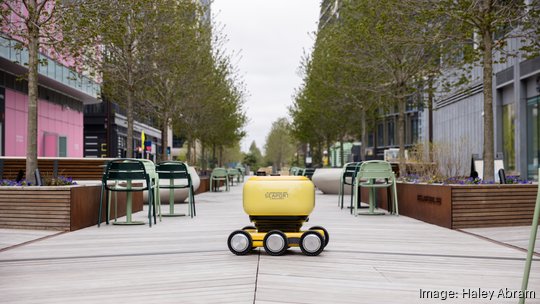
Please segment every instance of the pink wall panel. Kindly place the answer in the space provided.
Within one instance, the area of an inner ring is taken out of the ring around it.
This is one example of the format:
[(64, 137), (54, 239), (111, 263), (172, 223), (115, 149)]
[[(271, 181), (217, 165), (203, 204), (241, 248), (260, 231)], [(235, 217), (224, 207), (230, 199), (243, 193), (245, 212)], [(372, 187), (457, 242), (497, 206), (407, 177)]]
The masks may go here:
[[(38, 156), (45, 156), (44, 145), (45, 132), (67, 137), (67, 157), (83, 157), (83, 113), (45, 101), (40, 99), (38, 103)], [(27, 95), (12, 90), (6, 89), (6, 121), (5, 150), (6, 156), (25, 156), (26, 152), (27, 102)], [(47, 154), (54, 153), (49, 150)], [(52, 143), (48, 143), (48, 146)]]
[[(14, 146), (14, 152), (16, 156), (26, 156), (26, 151), (27, 139), (26, 141), (27, 112), (17, 111), (14, 114), (17, 127), (15, 131), (13, 140)], [(10, 126), (6, 124), (6, 131), (8, 131)], [(23, 127), (18, 127), (19, 125)]]
[(54, 133), (45, 133), (43, 136), (43, 156), (54, 157), (58, 155), (58, 135)]

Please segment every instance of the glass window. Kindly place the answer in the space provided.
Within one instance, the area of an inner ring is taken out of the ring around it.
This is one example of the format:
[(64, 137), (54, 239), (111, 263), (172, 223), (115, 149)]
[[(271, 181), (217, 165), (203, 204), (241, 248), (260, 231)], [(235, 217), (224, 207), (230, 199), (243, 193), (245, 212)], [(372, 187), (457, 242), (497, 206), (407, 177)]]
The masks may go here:
[(38, 64), (38, 69), (39, 73), (45, 76), (48, 76), (48, 63), (47, 59), (41, 56), (40, 55), (40, 59), (44, 61)]
[(502, 128), (503, 142), (503, 154), (504, 164), (507, 171), (513, 171), (516, 169), (515, 162), (515, 117), (514, 104), (508, 104), (503, 106)]
[(377, 146), (379, 146), (380, 147), (385, 145), (384, 142), (384, 125), (381, 123), (379, 123), (377, 127)]
[(56, 81), (62, 82), (63, 74), (63, 70), (61, 65), (55, 62), (54, 65), (55, 69), (55, 73), (54, 77)]
[(417, 116), (416, 116), (411, 119), (411, 128), (410, 144), (415, 144), (418, 142), (419, 128), (419, 120)]
[(387, 134), (388, 145), (391, 146), (395, 145), (395, 127), (394, 129), (395, 124), (393, 120), (389, 120), (391, 121), (388, 121), (388, 129), (387, 127), (388, 136)]
[(173, 134), (173, 138), (172, 147), (175, 148), (182, 148), (185, 140), (185, 138)]
[(374, 133), (369, 133), (367, 136), (367, 147), (373, 147), (374, 145)]
[(527, 151), (528, 179), (538, 180), (538, 169), (540, 154), (539, 138), (540, 134), (538, 117), (538, 113), (540, 100), (540, 96), (535, 97), (527, 100)]
[(1, 37), (0, 38), (0, 56), (8, 59), (10, 58), (10, 54), (11, 46), (10, 41)]

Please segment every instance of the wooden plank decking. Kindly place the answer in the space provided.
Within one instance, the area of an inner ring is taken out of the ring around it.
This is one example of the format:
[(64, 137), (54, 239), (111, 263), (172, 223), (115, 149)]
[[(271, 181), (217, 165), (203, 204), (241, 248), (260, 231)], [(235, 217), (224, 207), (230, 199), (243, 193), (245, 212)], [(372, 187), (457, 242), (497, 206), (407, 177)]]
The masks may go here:
[[(317, 195), (316, 207), (307, 226), (322, 225), (330, 231), (330, 243), (323, 253), (316, 257), (303, 256), (297, 248), (280, 257), (267, 256), (262, 249), (247, 256), (235, 256), (227, 250), (226, 240), (230, 232), (249, 224), (247, 215), (242, 211), (241, 186), (233, 186), (231, 192), (197, 194), (197, 218), (167, 218), (151, 228), (147, 226), (112, 226), (92, 227), (45, 238), (0, 252), (0, 296), (3, 303), (259, 303), (517, 303), (517, 299), (463, 299), (463, 290), (492, 290), (497, 292), (501, 289), (519, 290), (523, 271), (525, 253), (518, 249), (489, 241), (469, 234), (432, 225), (402, 216), (351, 216), (348, 210), (337, 208), (337, 195)], [(537, 255), (534, 262), (529, 283), (530, 289), (536, 292), (536, 299), (529, 299), (526, 303), (540, 303), (540, 259)], [(32, 235), (21, 236), (18, 230), (0, 230), (0, 246), (8, 246), (31, 239)], [(461, 299), (420, 299), (420, 289), (435, 291), (457, 291)], [(136, 219), (146, 220), (144, 211), (136, 214)], [(186, 205), (176, 205), (178, 211), (185, 211)], [(49, 234), (36, 232), (35, 238)]]

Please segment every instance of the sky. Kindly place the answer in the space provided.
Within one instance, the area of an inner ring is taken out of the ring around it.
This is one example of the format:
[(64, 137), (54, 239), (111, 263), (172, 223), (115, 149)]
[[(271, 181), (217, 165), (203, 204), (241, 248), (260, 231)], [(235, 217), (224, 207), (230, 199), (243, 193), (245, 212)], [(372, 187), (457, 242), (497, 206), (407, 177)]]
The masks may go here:
[(299, 69), (303, 53), (309, 54), (314, 42), (320, 7), (320, 0), (214, 0), (211, 8), (214, 19), (227, 38), (225, 48), (231, 54), (239, 54), (232, 57), (235, 65), (246, 85), (248, 95), (246, 99), (245, 109), (249, 120), (245, 128), (247, 135), (242, 141), (241, 146), (242, 151), (247, 152), (251, 144), (254, 140), (262, 152), (269, 131), (273, 122), (282, 117), (288, 117), (288, 108), (293, 102), (293, 95), (296, 89), (300, 87), (302, 81)]

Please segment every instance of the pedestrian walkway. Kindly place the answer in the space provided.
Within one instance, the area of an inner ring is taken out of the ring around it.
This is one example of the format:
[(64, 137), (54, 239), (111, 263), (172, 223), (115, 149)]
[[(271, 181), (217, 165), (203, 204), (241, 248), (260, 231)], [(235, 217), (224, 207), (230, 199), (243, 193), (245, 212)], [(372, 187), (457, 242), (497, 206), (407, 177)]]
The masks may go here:
[[(268, 256), (261, 248), (246, 256), (235, 256), (227, 248), (227, 237), (233, 231), (250, 224), (242, 208), (241, 185), (232, 187), (230, 192), (206, 193), (197, 196), (197, 217), (165, 218), (154, 227), (101, 225), (67, 233), (0, 230), (0, 281), (0, 302), (7, 303), (283, 303), (441, 303), (441, 297), (455, 291), (458, 299), (445, 299), (444, 303), (517, 303), (517, 299), (496, 298), (501, 290), (519, 290), (526, 256), (522, 250), (470, 234), (439, 227), (402, 216), (351, 216), (348, 210), (337, 208), (337, 195), (317, 194), (315, 209), (306, 228), (317, 225), (325, 227), (330, 232), (330, 243), (319, 256), (311, 257), (303, 255), (298, 248), (290, 249), (285, 256)], [(529, 284), (537, 299), (528, 299), (527, 303), (540, 303), (540, 258), (536, 255)], [(472, 298), (477, 291), (495, 292), (492, 300)], [(135, 219), (146, 220), (145, 211), (135, 214)], [(176, 205), (177, 210), (188, 207)]]

